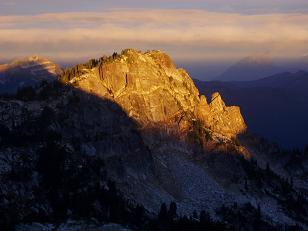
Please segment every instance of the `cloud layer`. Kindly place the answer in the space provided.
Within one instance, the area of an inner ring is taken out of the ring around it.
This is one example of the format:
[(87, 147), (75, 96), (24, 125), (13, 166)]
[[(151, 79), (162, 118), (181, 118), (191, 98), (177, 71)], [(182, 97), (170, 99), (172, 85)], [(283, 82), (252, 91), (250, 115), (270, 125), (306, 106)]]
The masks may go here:
[(285, 12), (308, 12), (308, 4), (307, 0), (231, 0), (155, 0), (111, 0), (113, 1), (91, 0), (87, 1), (83, 0), (18, 0), (0, 0), (0, 14), (34, 14), (50, 12), (84, 11), (102, 10), (120, 8), (145, 8), (149, 9), (158, 8), (165, 8), (206, 9), (213, 11), (245, 13), (262, 13)]
[(210, 12), (205, 10), (172, 10), (129, 9), (125, 10), (108, 10), (101, 12), (81, 12), (57, 13), (17, 16), (0, 16), (0, 58), (10, 58), (33, 54), (45, 55), (59, 61), (69, 61), (101, 56), (101, 55), (125, 48), (132, 47), (144, 50), (151, 49), (164, 49), (179, 60), (222, 60), (235, 59), (252, 53), (271, 52), (276, 56), (285, 57), (297, 56), (308, 52), (308, 14), (288, 13), (255, 15)]

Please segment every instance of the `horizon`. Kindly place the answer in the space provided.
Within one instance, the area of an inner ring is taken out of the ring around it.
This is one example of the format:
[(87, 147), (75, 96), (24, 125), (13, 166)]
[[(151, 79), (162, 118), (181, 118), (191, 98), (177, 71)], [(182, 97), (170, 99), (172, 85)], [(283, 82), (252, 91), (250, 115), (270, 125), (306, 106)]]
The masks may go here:
[[(296, 57), (292, 59), (276, 59), (271, 56), (268, 52), (264, 53), (259, 53), (253, 54), (237, 59), (231, 60), (213, 61), (209, 60), (205, 62), (201, 60), (197, 60), (191, 61), (174, 59), (172, 56), (170, 56), (177, 68), (184, 68), (188, 72), (192, 79), (195, 79), (203, 81), (224, 81), (219, 79), (219, 77), (233, 67), (240, 63), (244, 60), (249, 59), (259, 59), (261, 62), (264, 57), (270, 59), (268, 60), (263, 60), (266, 62), (270, 60), (272, 64), (276, 67), (281, 69), (280, 73), (286, 72), (295, 73), (299, 71), (308, 71), (308, 55), (306, 54), (300, 57)], [(42, 58), (46, 58), (53, 62), (63, 69), (88, 62), (91, 59), (98, 59), (103, 56), (111, 56), (113, 52), (112, 53), (107, 54), (103, 53), (100, 55), (95, 57), (79, 58), (75, 60), (60, 61), (54, 60), (52, 58), (38, 54), (34, 54), (26, 56), (17, 56), (10, 59), (6, 59), (0, 60), (0, 65), (5, 65), (10, 63), (15, 60), (19, 60), (30, 57), (37, 56)], [(124, 49), (114, 51), (115, 53), (121, 53)], [(148, 50), (141, 50), (140, 51), (145, 52)], [(162, 52), (167, 53), (163, 49)], [(270, 77), (270, 75), (262, 77)], [(232, 81), (238, 81), (236, 80), (229, 80)], [(272, 74), (278, 74), (279, 72)], [(136, 49), (134, 48), (128, 48), (131, 49)]]

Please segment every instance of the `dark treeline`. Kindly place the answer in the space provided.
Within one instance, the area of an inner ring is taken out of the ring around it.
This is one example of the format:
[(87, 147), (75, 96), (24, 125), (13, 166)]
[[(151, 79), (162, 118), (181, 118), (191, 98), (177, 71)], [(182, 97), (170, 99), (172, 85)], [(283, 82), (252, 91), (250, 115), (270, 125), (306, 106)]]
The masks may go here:
[(78, 64), (73, 67), (71, 67), (64, 69), (62, 75), (60, 76), (60, 80), (63, 82), (67, 82), (74, 78), (75, 77), (77, 77), (85, 73), (85, 69), (91, 69), (101, 65), (104, 63), (117, 58), (118, 56), (118, 55), (115, 51), (111, 57), (104, 56), (98, 59), (90, 59), (87, 63), (83, 64)]
[(282, 154), (283, 155), (287, 155), (289, 154), (293, 156), (301, 156), (308, 155), (308, 143), (306, 144), (304, 148), (300, 149), (301, 148), (292, 148), (288, 149), (280, 147), (277, 143), (273, 143), (262, 137), (259, 137), (256, 135), (245, 134), (243, 137), (248, 139), (250, 144), (254, 145), (256, 149), (260, 152), (265, 153), (272, 155), (278, 155)]
[(295, 148), (291, 149), (287, 149), (281, 148), (278, 144), (270, 142), (264, 138), (260, 138), (256, 136), (247, 134), (244, 137), (245, 142), (250, 146), (254, 148), (256, 152), (258, 152), (267, 157), (267, 169), (270, 169), (271, 165), (270, 163), (274, 163), (279, 166), (288, 173), (290, 179), (285, 179), (293, 184), (293, 177), (302, 178), (305, 174), (306, 170), (305, 164), (308, 158), (308, 143), (303, 149)]

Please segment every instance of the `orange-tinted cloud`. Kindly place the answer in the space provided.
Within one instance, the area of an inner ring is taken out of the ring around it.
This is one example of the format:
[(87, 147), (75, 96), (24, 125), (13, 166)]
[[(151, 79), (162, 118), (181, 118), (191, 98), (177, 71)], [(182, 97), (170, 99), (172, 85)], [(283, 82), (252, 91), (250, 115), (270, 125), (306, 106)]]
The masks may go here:
[(202, 59), (231, 59), (257, 52), (270, 51), (278, 56), (295, 56), (307, 52), (308, 36), (308, 14), (281, 14), (247, 15), (211, 12), (203, 10), (147, 10), (113, 10), (102, 12), (85, 12), (42, 14), (33, 16), (0, 16), (0, 56), (11, 57), (36, 53), (49, 56), (58, 59), (65, 60), (98, 56), (128, 47), (135, 47), (139, 49), (163, 49), (179, 59), (187, 59), (191, 60)]

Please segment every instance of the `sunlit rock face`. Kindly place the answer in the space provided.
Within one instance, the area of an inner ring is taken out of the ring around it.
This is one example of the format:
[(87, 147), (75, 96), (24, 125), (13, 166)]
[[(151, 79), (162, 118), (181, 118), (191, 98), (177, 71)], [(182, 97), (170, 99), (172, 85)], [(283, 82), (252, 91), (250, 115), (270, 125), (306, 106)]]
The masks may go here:
[(151, 51), (143, 53), (132, 49), (123, 50), (120, 55), (115, 55), (111, 58), (107, 59), (97, 67), (87, 71), (84, 75), (72, 79), (71, 83), (85, 91), (111, 100), (121, 106), (129, 116), (136, 120), (142, 127), (149, 127), (157, 125), (167, 125), (171, 128), (176, 128), (180, 131), (188, 131), (191, 127), (192, 121), (200, 120), (206, 128), (231, 138), (244, 131), (246, 126), (238, 107), (227, 107), (218, 93), (213, 94), (212, 99), (209, 104), (204, 96), (200, 96), (198, 91), (188, 73), (182, 69), (177, 69), (170, 57), (161, 51)]

